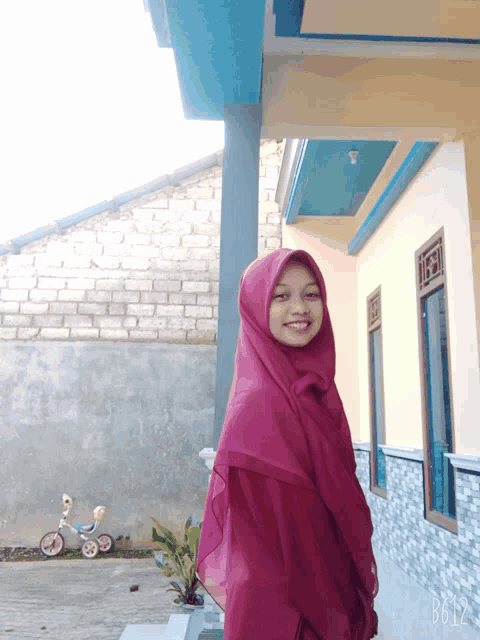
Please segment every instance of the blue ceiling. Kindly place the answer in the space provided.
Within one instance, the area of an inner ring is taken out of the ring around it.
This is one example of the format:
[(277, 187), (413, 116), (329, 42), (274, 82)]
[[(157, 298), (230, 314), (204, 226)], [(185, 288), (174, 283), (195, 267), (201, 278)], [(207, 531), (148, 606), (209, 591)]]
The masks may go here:
[(438, 147), (439, 143), (434, 141), (417, 140), (412, 146), (409, 152), (368, 214), (350, 242), (348, 248), (348, 255), (356, 255), (362, 249), (390, 211), (400, 199), (411, 182), (415, 178), (425, 165)]
[[(304, 142), (294, 176), (286, 213), (287, 223), (294, 223), (297, 216), (354, 216), (358, 210), (395, 146), (396, 142), (367, 140), (310, 140)], [(349, 155), (350, 150), (358, 150), (357, 164), (353, 164)]]

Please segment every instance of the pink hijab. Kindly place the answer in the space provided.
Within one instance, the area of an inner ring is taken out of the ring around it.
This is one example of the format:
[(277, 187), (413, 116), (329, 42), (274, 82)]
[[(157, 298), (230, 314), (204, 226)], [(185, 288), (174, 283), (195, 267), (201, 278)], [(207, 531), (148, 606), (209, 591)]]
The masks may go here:
[[(225, 611), (231, 573), (228, 561), (229, 519), (228, 470), (233, 467), (257, 473), (319, 494), (333, 522), (341, 548), (349, 555), (358, 575), (357, 589), (365, 611), (366, 625), (362, 640), (370, 638), (375, 625), (376, 615), (373, 610), (373, 600), (378, 591), (377, 569), (371, 545), (373, 529), (369, 507), (355, 473), (356, 467), (349, 427), (335, 383), (335, 350), (333, 333), (327, 306), (325, 283), (319, 269), (312, 257), (305, 251), (282, 248), (254, 261), (242, 275), (239, 294), (240, 328), (234, 368), (234, 374), (223, 428), (216, 455), (207, 497), (198, 556), (197, 575), (201, 583)], [(269, 308), (275, 286), (288, 262), (293, 259), (307, 266), (317, 279), (324, 308), (324, 316), (320, 332), (305, 347), (290, 347), (277, 341), (269, 330)], [(308, 553), (323, 553), (328, 559), (328, 549), (312, 548)], [(303, 588), (299, 585), (290, 585), (290, 589)]]

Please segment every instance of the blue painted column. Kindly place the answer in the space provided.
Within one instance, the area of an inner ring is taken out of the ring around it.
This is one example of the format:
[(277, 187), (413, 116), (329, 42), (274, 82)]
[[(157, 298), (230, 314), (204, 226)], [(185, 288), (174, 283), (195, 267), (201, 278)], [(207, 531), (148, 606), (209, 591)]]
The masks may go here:
[(218, 317), (215, 411), (212, 446), (216, 450), (222, 429), (229, 394), (233, 376), (233, 367), (239, 328), (238, 295), (240, 277), (247, 266), (257, 257), (258, 237), (259, 159), (259, 153), (262, 111), (261, 104), (231, 104), (225, 106), (225, 146), (223, 162), (222, 200), (220, 240), (220, 271)]

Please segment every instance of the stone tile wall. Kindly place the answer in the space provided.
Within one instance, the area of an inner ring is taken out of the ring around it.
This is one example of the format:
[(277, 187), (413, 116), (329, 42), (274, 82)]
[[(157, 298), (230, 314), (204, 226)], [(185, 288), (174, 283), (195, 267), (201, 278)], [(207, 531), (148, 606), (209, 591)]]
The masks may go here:
[[(63, 235), (52, 235), (25, 246), (19, 255), (7, 254), (0, 256), (0, 340), (103, 340), (216, 343), (217, 325), (222, 168), (216, 166), (181, 181), (178, 187), (168, 187), (148, 196), (131, 201), (117, 211), (100, 214), (69, 229)], [(262, 143), (260, 154), (259, 252), (281, 247), (281, 222), (278, 204), (274, 200), (284, 144), (273, 140)]]
[(368, 451), (356, 450), (357, 474), (371, 510), (374, 526), (374, 544), (409, 575), (440, 601), (439, 615), (445, 602), (452, 618), (453, 599), (455, 598), (458, 622), (463, 614), (463, 620), (473, 628), (480, 631), (480, 479), (479, 474), (455, 469), (458, 534), (452, 533), (426, 520), (424, 516), (424, 495), (423, 462), (395, 457), (386, 455), (387, 499), (382, 498), (370, 491), (370, 464)]

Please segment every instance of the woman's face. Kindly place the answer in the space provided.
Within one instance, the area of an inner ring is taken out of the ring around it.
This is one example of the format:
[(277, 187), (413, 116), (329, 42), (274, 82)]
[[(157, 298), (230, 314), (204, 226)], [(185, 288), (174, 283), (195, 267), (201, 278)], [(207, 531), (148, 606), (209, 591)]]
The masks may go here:
[(321, 328), (323, 317), (323, 305), (320, 294), (320, 290), (311, 271), (302, 264), (291, 262), (286, 266), (279, 279), (274, 290), (269, 311), (269, 327), (274, 337), (284, 345), (301, 347), (309, 343), (317, 334)]

